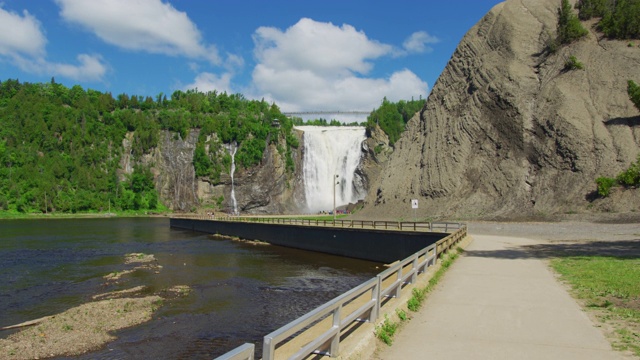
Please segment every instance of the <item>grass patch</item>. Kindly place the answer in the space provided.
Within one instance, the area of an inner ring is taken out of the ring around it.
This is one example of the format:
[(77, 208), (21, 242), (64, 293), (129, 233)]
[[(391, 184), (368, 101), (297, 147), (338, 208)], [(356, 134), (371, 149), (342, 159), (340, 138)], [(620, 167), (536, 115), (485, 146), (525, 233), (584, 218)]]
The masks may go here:
[(376, 336), (386, 344), (390, 346), (393, 341), (393, 337), (398, 327), (398, 324), (389, 320), (386, 315), (383, 323), (376, 328)]
[(401, 321), (406, 321), (408, 317), (407, 318), (407, 314), (404, 310), (400, 309), (396, 309), (396, 313), (398, 317)]
[(615, 330), (613, 347), (620, 350), (630, 350), (640, 357), (640, 259), (598, 256), (575, 256), (563, 258), (553, 259), (551, 263), (552, 268), (561, 275), (562, 279), (571, 285), (575, 296), (585, 301), (587, 308), (592, 311), (596, 311), (599, 319), (610, 324)]
[(457, 247), (456, 249), (447, 254), (445, 254), (441, 257), (442, 261), (440, 269), (437, 270), (429, 281), (426, 287), (422, 288), (414, 288), (412, 291), (412, 296), (407, 303), (408, 310), (415, 312), (419, 310), (427, 294), (433, 290), (447, 270), (463, 250), (461, 247)]

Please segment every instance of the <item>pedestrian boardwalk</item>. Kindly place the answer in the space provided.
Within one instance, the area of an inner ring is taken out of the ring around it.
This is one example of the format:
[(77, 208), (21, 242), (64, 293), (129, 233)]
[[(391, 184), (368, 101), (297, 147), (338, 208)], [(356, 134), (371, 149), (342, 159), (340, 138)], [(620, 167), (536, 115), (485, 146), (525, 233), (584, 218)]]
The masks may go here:
[(384, 348), (376, 356), (379, 360), (436, 359), (565, 359), (595, 360), (623, 359), (622, 355), (612, 350), (609, 342), (557, 280), (544, 261), (532, 256), (521, 246), (535, 244), (535, 240), (510, 237), (484, 236), (475, 235), (472, 243), (450, 269), (439, 286), (396, 337), (393, 346)]

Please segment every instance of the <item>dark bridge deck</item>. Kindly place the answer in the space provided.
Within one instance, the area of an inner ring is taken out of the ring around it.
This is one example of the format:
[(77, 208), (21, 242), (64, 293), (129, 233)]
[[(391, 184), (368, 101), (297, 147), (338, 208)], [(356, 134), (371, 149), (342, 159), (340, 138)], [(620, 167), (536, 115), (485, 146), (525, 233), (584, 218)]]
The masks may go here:
[[(300, 222), (296, 223), (272, 222), (268, 223), (252, 221), (225, 220), (201, 218), (173, 217), (169, 220), (172, 227), (220, 235), (239, 237), (243, 239), (264, 241), (271, 244), (306, 250), (386, 263), (390, 263), (407, 257), (449, 235), (445, 232), (423, 231), (427, 229), (434, 229), (434, 224), (426, 223), (370, 222), (360, 223), (361, 227), (357, 228), (352, 221), (349, 227), (345, 227), (345, 221), (338, 222), (336, 227), (317, 226), (311, 222), (304, 224)], [(417, 231), (407, 231), (413, 228)], [(448, 231), (449, 224), (445, 227)], [(391, 228), (400, 230), (388, 230)]]

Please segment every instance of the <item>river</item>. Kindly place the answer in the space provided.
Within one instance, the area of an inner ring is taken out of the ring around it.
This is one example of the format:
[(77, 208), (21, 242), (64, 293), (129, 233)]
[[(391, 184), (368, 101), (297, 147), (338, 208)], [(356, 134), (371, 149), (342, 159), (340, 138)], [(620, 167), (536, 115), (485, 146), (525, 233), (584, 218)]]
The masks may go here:
[[(118, 339), (102, 348), (74, 359), (152, 358), (173, 359), (211, 359), (245, 342), (261, 343), (263, 336), (377, 274), (381, 269), (377, 263), (267, 245), (253, 245), (184, 230), (170, 229), (167, 218), (110, 218), (106, 219), (56, 219), (0, 220), (0, 327), (58, 313), (91, 300), (92, 295), (144, 285), (146, 294), (156, 293), (176, 285), (188, 285), (193, 289), (187, 296), (166, 301), (149, 322), (117, 332)], [(103, 276), (112, 272), (126, 269), (123, 255), (134, 252), (154, 255), (161, 267), (161, 271), (136, 270), (118, 283), (106, 283)], [(3, 331), (0, 337), (8, 337), (9, 331)]]

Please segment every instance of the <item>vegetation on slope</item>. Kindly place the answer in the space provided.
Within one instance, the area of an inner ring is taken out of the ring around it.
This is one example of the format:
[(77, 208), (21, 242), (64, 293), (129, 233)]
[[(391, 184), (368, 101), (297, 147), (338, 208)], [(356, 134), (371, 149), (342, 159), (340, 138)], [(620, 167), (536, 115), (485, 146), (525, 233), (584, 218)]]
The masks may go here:
[(588, 32), (582, 25), (579, 18), (573, 12), (570, 4), (568, 0), (562, 0), (560, 8), (558, 10), (558, 42), (561, 44), (567, 44), (586, 36)]
[(610, 194), (611, 188), (617, 185), (629, 188), (636, 188), (640, 186), (640, 155), (638, 155), (637, 161), (631, 164), (629, 168), (617, 175), (616, 178), (600, 177), (596, 179), (597, 191), (601, 197), (606, 197)]
[(371, 130), (377, 123), (389, 138), (389, 142), (392, 146), (400, 137), (405, 128), (406, 124), (417, 112), (421, 110), (425, 103), (425, 99), (406, 101), (402, 100), (396, 103), (391, 102), (385, 97), (382, 101), (380, 107), (372, 111), (367, 120), (367, 129)]
[[(153, 175), (149, 168), (136, 166), (131, 174), (123, 181), (117, 177), (123, 140), (128, 132), (132, 133), (132, 156), (138, 159), (158, 146), (160, 130), (174, 131), (174, 139), (185, 139), (192, 128), (200, 128), (194, 165), (199, 176), (208, 176), (215, 180), (230, 163), (230, 158), (221, 145), (235, 142), (238, 146), (236, 158), (239, 167), (247, 168), (259, 163), (267, 143), (275, 143), (287, 156), (288, 169), (293, 170), (290, 148), (297, 146), (297, 139), (291, 134), (292, 122), (282, 115), (277, 106), (261, 101), (249, 101), (238, 95), (212, 92), (176, 91), (169, 97), (161, 93), (155, 97), (120, 94), (115, 98), (110, 94), (75, 86), (68, 88), (52, 79), (50, 83), (22, 83), (12, 79), (0, 82), (0, 187), (0, 211), (21, 212), (79, 212), (115, 210), (140, 210), (162, 208), (153, 185)], [(279, 120), (280, 127), (273, 127), (274, 120)]]
[(586, 20), (593, 18), (600, 18), (597, 24), (597, 28), (610, 38), (623, 39), (640, 38), (640, 0), (620, 0), (616, 1), (608, 0), (580, 0), (576, 3), (576, 7), (579, 11), (579, 19)]

